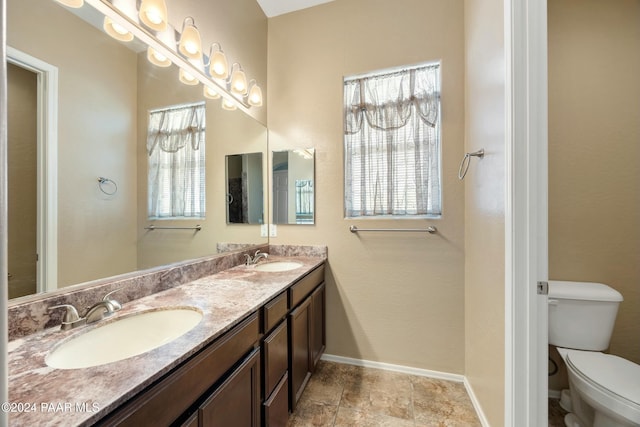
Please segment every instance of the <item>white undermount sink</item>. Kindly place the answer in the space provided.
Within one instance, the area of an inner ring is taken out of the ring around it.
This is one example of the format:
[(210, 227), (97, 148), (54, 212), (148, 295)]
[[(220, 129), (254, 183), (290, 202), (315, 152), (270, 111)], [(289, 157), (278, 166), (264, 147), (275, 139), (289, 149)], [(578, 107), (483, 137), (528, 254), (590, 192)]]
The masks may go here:
[(298, 268), (302, 266), (303, 264), (297, 262), (281, 261), (275, 261), (273, 262), (267, 262), (258, 264), (255, 266), (255, 270), (263, 272), (280, 272), (293, 270)]
[(201, 321), (203, 314), (198, 310), (191, 307), (178, 307), (174, 308), (145, 311), (130, 315), (79, 334), (56, 347), (46, 356), (45, 361), (48, 366), (60, 369), (76, 369), (97, 366), (121, 360), (144, 353), (168, 343), (176, 339), (195, 327)]

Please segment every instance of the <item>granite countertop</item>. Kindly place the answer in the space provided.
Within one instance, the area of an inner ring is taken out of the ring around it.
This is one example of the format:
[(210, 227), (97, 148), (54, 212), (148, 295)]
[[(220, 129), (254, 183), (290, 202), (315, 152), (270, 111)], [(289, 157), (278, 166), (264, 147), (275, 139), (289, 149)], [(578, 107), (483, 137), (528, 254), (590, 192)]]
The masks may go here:
[[(279, 272), (262, 272), (242, 265), (127, 303), (113, 316), (91, 325), (64, 332), (56, 327), (9, 342), (8, 364), (9, 372), (9, 406), (2, 409), (9, 414), (10, 426), (83, 426), (93, 424), (220, 336), (301, 277), (324, 262), (324, 258), (270, 256), (267, 262), (280, 261), (296, 261), (304, 265), (294, 270)], [(52, 368), (46, 365), (45, 356), (58, 343), (73, 336), (136, 312), (176, 306), (188, 306), (198, 308), (204, 315), (199, 324), (184, 335), (167, 344), (137, 356), (100, 366), (66, 370)]]

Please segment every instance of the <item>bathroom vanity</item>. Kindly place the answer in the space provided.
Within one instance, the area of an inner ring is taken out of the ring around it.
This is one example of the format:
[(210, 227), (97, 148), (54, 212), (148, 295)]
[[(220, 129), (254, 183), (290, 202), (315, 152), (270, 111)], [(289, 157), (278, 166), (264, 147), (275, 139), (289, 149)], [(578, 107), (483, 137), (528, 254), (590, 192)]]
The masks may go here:
[[(46, 365), (45, 358), (49, 351), (84, 330), (62, 331), (55, 327), (10, 342), (10, 398), (12, 402), (33, 403), (36, 410), (10, 413), (10, 425), (36, 425), (46, 420), (47, 425), (115, 425), (252, 426), (286, 426), (289, 411), (294, 408), (325, 347), (325, 306), (324, 257), (271, 257), (265, 263), (298, 263), (299, 267), (285, 271), (259, 271), (253, 266), (240, 265), (200, 279), (126, 303), (120, 312), (90, 328), (147, 310), (154, 310), (179, 306), (195, 308), (204, 314), (200, 323), (184, 335), (160, 347), (137, 356), (103, 365), (79, 369), (55, 369)], [(42, 403), (62, 403), (70, 410), (44, 411)]]

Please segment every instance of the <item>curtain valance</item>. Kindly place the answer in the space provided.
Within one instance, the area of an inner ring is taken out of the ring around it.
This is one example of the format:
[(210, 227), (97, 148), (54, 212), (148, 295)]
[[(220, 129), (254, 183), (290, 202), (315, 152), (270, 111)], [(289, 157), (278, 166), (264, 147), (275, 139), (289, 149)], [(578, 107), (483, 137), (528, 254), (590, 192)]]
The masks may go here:
[(430, 65), (409, 70), (403, 70), (392, 73), (361, 78), (345, 81), (345, 97), (346, 101), (344, 122), (345, 126), (345, 135), (358, 133), (362, 130), (365, 122), (371, 128), (379, 130), (396, 130), (405, 126), (410, 122), (410, 118), (414, 114), (428, 126), (434, 127), (438, 121), (439, 99), (438, 65)]
[(174, 153), (183, 148), (186, 144), (190, 144), (193, 150), (198, 150), (201, 143), (204, 139), (205, 121), (205, 105), (202, 101), (201, 103), (185, 105), (150, 112), (147, 141), (147, 146), (148, 154), (151, 155), (156, 148), (169, 153)]

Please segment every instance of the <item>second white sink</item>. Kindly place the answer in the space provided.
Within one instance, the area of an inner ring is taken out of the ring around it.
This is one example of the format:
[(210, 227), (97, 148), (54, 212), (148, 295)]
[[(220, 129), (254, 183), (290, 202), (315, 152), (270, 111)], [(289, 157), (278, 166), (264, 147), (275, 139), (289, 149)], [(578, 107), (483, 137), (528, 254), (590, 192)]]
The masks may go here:
[(199, 310), (189, 307), (178, 307), (174, 308), (154, 310), (137, 313), (97, 327), (70, 339), (57, 347), (46, 356), (45, 361), (48, 366), (60, 369), (76, 369), (102, 365), (135, 356), (159, 347), (176, 339), (195, 327), (201, 320), (203, 315)]
[(297, 262), (281, 261), (275, 261), (273, 262), (268, 262), (257, 264), (254, 268), (259, 271), (266, 272), (280, 272), (293, 270), (298, 268), (302, 266), (303, 264)]

